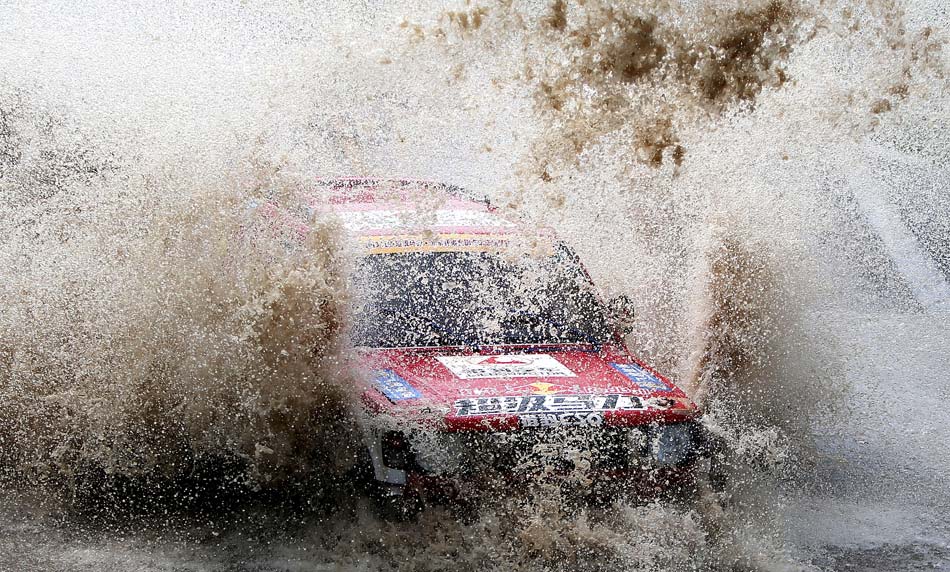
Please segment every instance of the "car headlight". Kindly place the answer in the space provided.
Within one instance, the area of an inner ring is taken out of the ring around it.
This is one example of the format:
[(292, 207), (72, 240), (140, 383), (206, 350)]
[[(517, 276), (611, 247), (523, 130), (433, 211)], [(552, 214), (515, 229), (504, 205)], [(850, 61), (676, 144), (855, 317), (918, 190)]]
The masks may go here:
[(381, 440), (381, 448), (383, 464), (389, 468), (399, 470), (406, 470), (412, 465), (412, 454), (410, 444), (405, 435), (398, 431), (387, 431), (383, 436)]
[(651, 446), (653, 459), (658, 466), (667, 467), (680, 465), (690, 460), (695, 453), (696, 446), (692, 429), (688, 423), (658, 425), (652, 432)]
[(464, 433), (445, 433), (421, 431), (412, 435), (412, 447), (417, 465), (425, 472), (438, 475), (445, 474), (452, 474), (458, 472), (462, 465), (467, 445)]

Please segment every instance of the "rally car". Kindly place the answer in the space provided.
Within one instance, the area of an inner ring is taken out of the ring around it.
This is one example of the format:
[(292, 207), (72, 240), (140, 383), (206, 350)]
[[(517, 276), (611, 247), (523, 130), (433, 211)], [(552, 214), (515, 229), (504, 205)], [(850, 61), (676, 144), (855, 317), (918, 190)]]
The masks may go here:
[(503, 482), (581, 473), (584, 485), (648, 482), (661, 487), (687, 480), (704, 447), (699, 409), (683, 391), (628, 351), (623, 338), (633, 311), (624, 299), (603, 302), (575, 253), (549, 230), (530, 228), (453, 186), (415, 181), (354, 178), (321, 181), (304, 200), (304, 211), (338, 217), (356, 255), (350, 286), (353, 368), (364, 385), (360, 390), (366, 470), (380, 502), (406, 512), (428, 498), (450, 499), (473, 482), (484, 482), (485, 473), (501, 476)]

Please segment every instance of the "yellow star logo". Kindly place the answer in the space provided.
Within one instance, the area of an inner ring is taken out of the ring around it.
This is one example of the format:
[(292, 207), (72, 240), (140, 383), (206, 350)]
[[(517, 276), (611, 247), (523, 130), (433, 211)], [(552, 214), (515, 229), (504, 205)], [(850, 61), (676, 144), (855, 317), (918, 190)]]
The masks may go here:
[(558, 386), (554, 384), (542, 382), (536, 382), (528, 385), (536, 390), (533, 393), (536, 395), (547, 395), (556, 394), (559, 390)]

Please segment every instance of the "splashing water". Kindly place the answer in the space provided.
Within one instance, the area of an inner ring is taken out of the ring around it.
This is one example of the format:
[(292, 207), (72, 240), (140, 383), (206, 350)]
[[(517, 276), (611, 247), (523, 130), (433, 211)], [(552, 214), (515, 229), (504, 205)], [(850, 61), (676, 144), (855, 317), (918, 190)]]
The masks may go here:
[[(938, 3), (854, 2), (550, 2), (425, 5), (347, 3), (190, 6), (1, 6), (0, 15), (0, 231), (0, 569), (429, 569), (623, 570), (924, 569), (950, 561), (946, 443), (950, 252), (948, 175), (946, 9)], [(688, 389), (706, 407), (709, 427), (725, 441), (732, 464), (726, 493), (646, 503), (625, 497), (603, 509), (570, 509), (541, 483), (505, 491), (470, 519), (435, 508), (413, 523), (384, 523), (372, 517), (347, 480), (355, 455), (349, 373), (342, 370), (346, 264), (333, 220), (317, 221), (302, 251), (286, 256), (279, 237), (249, 246), (238, 238), (248, 230), (247, 204), (263, 195), (288, 197), (317, 177), (355, 174), (427, 178), (470, 186), (516, 216), (553, 227), (578, 250), (598, 284), (636, 299), (640, 317), (630, 347)], [(69, 507), (97, 505), (93, 519)]]

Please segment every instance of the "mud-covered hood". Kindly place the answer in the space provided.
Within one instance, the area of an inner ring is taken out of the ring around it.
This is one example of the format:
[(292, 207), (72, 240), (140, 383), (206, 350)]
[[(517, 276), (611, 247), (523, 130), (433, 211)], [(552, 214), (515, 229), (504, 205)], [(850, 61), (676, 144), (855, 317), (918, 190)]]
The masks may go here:
[(380, 409), (413, 411), (420, 410), (436, 413), (454, 427), (509, 426), (632, 424), (652, 421), (657, 418), (690, 417), (699, 414), (684, 393), (670, 382), (622, 350), (608, 347), (596, 350), (582, 346), (555, 346), (542, 348), (501, 347), (479, 353), (447, 348), (416, 350), (367, 350), (361, 361), (371, 386), (367, 391), (368, 400)]

